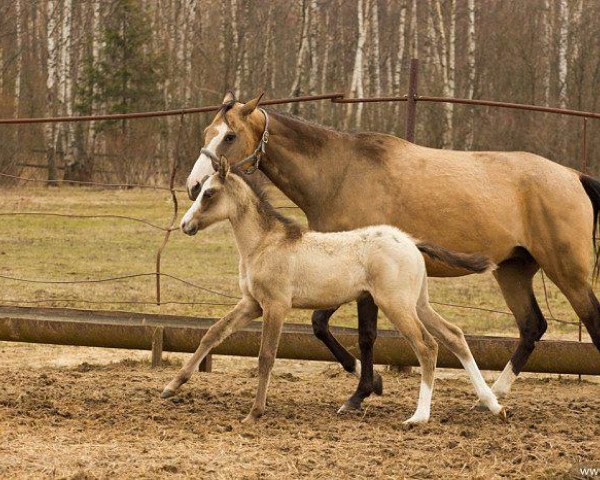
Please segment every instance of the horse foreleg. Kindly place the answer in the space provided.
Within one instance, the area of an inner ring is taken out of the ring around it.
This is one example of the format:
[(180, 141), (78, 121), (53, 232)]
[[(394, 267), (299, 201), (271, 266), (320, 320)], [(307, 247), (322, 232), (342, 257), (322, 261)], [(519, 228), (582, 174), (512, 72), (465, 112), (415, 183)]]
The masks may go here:
[(234, 308), (234, 309), (210, 327), (202, 339), (198, 348), (181, 369), (176, 376), (164, 389), (161, 395), (162, 398), (167, 398), (175, 395), (179, 388), (190, 379), (193, 372), (197, 370), (199, 365), (206, 355), (230, 335), (243, 327), (261, 315), (262, 311), (259, 305), (253, 299), (242, 299)]
[(259, 379), (258, 387), (254, 404), (249, 414), (242, 422), (246, 423), (254, 421), (260, 417), (264, 412), (266, 401), (267, 390), (273, 365), (276, 355), (284, 321), (285, 316), (289, 308), (281, 305), (271, 305), (264, 309), (262, 336), (261, 345), (259, 355), (259, 365), (258, 369)]
[(532, 280), (540, 266), (529, 256), (525, 258), (515, 258), (502, 262), (494, 273), (509, 308), (515, 316), (520, 333), (520, 340), (516, 349), (508, 363), (492, 387), (492, 391), (500, 398), (505, 397), (509, 392), (514, 382), (533, 351), (536, 343), (541, 339), (547, 328), (547, 323), (534, 296)]
[(350, 410), (360, 410), (362, 402), (367, 397), (373, 392), (379, 395), (382, 395), (382, 379), (380, 375), (373, 370), (373, 348), (377, 335), (377, 322), (378, 308), (370, 294), (366, 298), (360, 299), (357, 303), (359, 322), (358, 321), (359, 344), (361, 356), (361, 361), (357, 368), (360, 378), (356, 392), (339, 408), (338, 413)]

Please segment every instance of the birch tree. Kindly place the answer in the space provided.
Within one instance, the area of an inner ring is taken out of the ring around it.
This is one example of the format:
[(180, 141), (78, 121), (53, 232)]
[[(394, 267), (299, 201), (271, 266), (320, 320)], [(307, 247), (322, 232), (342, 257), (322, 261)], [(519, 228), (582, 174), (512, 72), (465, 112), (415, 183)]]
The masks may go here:
[[(365, 21), (365, 4), (364, 0), (357, 0), (357, 46), (356, 46), (350, 91), (350, 95), (356, 98), (364, 97), (364, 51), (366, 39), (366, 34), (367, 24)], [(345, 121), (345, 129), (349, 127), (353, 114), (355, 104), (356, 108), (354, 124), (355, 128), (360, 129), (362, 124), (363, 103), (356, 103), (358, 104), (348, 103)]]
[[(54, 116), (56, 113), (56, 105), (57, 97), (56, 92), (58, 61), (58, 57), (59, 51), (56, 39), (58, 20), (58, 4), (57, 0), (47, 0), (46, 8), (47, 24), (46, 34), (47, 50), (46, 77), (47, 107), (47, 116)], [(46, 123), (44, 131), (45, 133), (48, 168), (48, 185), (56, 185), (57, 175), (56, 161), (57, 123)]]
[[(472, 100), (474, 96), (476, 73), (476, 53), (475, 0), (468, 0), (467, 5), (467, 66), (468, 70), (467, 87), (467, 98)], [(472, 149), (474, 141), (474, 109), (470, 106), (468, 113), (468, 124), (465, 142), (465, 146), (468, 150)]]
[(567, 0), (559, 0), (559, 11), (558, 15), (559, 19), (558, 65), (558, 74), (559, 102), (560, 108), (566, 108), (567, 100), (567, 92), (566, 85), (568, 69), (567, 53), (568, 35), (569, 9)]
[[(301, 91), (301, 83), (304, 70), (305, 60), (307, 56), (309, 48), (309, 34), (310, 20), (311, 2), (314, 0), (302, 0), (300, 1), (302, 19), (301, 26), (301, 35), (296, 59), (294, 80), (293, 80), (290, 91), (290, 96), (298, 96)], [(297, 104), (290, 104), (288, 108), (291, 111), (298, 108)]]

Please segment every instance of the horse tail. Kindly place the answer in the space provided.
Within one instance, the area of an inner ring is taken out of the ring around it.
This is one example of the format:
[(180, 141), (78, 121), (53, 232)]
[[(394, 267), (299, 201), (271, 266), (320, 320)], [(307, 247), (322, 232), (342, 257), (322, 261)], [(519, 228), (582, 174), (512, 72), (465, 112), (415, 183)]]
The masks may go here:
[(493, 262), (488, 258), (479, 254), (467, 254), (448, 250), (436, 244), (425, 242), (419, 242), (415, 244), (421, 252), (432, 259), (443, 263), (452, 267), (460, 268), (473, 273), (483, 273), (492, 270), (495, 266)]
[(594, 265), (592, 277), (594, 280), (597, 279), (600, 273), (600, 248), (597, 244), (596, 235), (598, 224), (598, 219), (600, 211), (600, 182), (592, 177), (581, 173), (580, 178), (581, 183), (593, 206), (593, 226), (592, 239), (594, 250)]

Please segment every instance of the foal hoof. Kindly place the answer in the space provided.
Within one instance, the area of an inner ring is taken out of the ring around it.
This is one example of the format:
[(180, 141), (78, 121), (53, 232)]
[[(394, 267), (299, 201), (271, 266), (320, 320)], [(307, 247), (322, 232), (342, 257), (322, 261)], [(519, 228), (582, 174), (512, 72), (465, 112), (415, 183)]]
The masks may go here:
[(380, 397), (383, 393), (383, 382), (382, 378), (380, 374), (376, 372), (374, 372), (373, 383), (373, 393), (374, 393)]
[(166, 399), (171, 397), (175, 395), (177, 393), (171, 389), (165, 388), (161, 394), (161, 398)]
[(359, 404), (355, 404), (349, 401), (346, 401), (337, 411), (338, 414), (349, 413), (356, 413), (362, 411), (362, 406)]
[(501, 420), (507, 423), (508, 423), (508, 419), (507, 410), (506, 408), (502, 406), (500, 410), (497, 414)]

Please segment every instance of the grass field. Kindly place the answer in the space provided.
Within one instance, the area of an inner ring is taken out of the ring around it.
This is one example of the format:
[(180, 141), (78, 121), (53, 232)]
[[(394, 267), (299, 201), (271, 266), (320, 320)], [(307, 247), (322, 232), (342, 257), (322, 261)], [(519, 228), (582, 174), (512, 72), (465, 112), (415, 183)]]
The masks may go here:
[[(141, 223), (109, 218), (98, 219), (24, 215), (0, 216), (0, 274), (31, 279), (66, 280), (91, 279), (155, 271), (155, 255), (164, 238), (164, 233)], [(169, 192), (160, 190), (109, 190), (61, 186), (60, 188), (22, 187), (4, 188), (0, 195), (0, 212), (52, 212), (87, 215), (91, 214), (124, 215), (142, 218), (162, 226), (168, 226), (172, 215), (172, 205)], [(155, 278), (151, 276), (112, 282), (81, 284), (43, 284), (19, 282), (0, 278), (0, 304), (11, 305), (47, 299), (54, 299), (38, 306), (66, 306), (80, 308), (109, 309), (203, 316), (220, 316), (230, 307), (215, 305), (162, 305), (117, 303), (131, 301), (152, 303), (155, 299)], [(162, 271), (191, 281), (214, 290), (237, 296), (237, 252), (228, 224), (219, 224), (191, 238), (178, 231), (173, 232), (162, 256)], [(453, 279), (430, 279), (431, 297), (434, 301), (502, 310), (507, 309), (491, 274)], [(437, 306), (441, 313), (471, 334), (488, 333), (516, 335), (517, 331), (512, 316), (453, 307)], [(212, 294), (167, 278), (162, 278), (162, 301), (167, 302), (236, 302), (232, 299)], [(555, 317), (567, 320), (577, 319), (561, 293), (547, 279), (548, 301)], [(355, 305), (346, 305), (333, 317), (332, 324), (356, 326)], [(577, 339), (577, 327), (550, 322), (549, 335)], [(536, 290), (543, 310), (547, 313), (540, 275), (536, 279)], [(178, 222), (189, 205), (187, 197), (180, 192)], [(308, 322), (311, 314), (305, 311), (294, 311), (292, 321)], [(304, 220), (299, 209), (285, 209), (284, 213)], [(277, 205), (290, 205), (281, 196), (272, 202)], [(85, 304), (84, 300), (107, 302), (95, 305)], [(75, 303), (64, 303), (59, 299), (68, 299)]]

